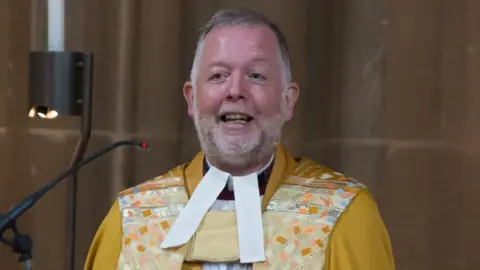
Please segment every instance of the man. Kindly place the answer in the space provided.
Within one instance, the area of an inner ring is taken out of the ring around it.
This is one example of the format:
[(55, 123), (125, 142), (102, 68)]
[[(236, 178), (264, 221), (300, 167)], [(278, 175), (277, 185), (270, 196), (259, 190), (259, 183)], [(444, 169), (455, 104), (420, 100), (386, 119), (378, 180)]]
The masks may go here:
[(366, 187), (354, 180), (305, 158), (294, 159), (279, 142), (283, 123), (291, 119), (299, 93), (298, 85), (291, 81), (289, 56), (285, 38), (277, 26), (264, 17), (252, 11), (238, 9), (217, 12), (207, 24), (199, 40), (190, 79), (184, 86), (184, 95), (188, 105), (188, 113), (193, 118), (202, 150), (192, 161), (172, 169), (163, 175), (121, 193), (98, 230), (88, 255), (85, 269), (297, 269), (386, 270), (395, 269), (388, 235), (378, 211), (376, 204)]

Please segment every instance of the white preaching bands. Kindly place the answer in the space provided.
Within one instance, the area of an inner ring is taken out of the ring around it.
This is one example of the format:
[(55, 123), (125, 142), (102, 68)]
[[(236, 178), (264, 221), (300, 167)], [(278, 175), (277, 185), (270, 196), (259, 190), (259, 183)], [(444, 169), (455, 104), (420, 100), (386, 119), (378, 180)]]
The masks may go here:
[(238, 238), (240, 257), (240, 263), (252, 263), (266, 260), (265, 256), (261, 204), (261, 197), (259, 193), (258, 175), (267, 169), (273, 161), (273, 155), (268, 164), (257, 172), (241, 177), (233, 176), (216, 168), (209, 163), (210, 168), (198, 185), (185, 207), (174, 222), (168, 233), (161, 244), (161, 248), (167, 248), (180, 246), (186, 244), (195, 233), (203, 218), (207, 212), (215, 202), (221, 192), (228, 183), (229, 188), (234, 190), (238, 233)]

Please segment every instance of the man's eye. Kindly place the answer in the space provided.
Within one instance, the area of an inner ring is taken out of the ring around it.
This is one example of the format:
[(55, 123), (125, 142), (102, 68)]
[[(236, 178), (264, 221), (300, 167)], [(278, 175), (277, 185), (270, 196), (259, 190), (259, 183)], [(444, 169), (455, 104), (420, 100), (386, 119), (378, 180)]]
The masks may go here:
[(223, 79), (225, 76), (225, 75), (221, 73), (217, 73), (213, 75), (208, 79), (211, 80), (215, 80), (215, 81)]
[(266, 77), (261, 74), (256, 72), (253, 73), (251, 73), (250, 76), (252, 79), (259, 80), (264, 80), (265, 78)]

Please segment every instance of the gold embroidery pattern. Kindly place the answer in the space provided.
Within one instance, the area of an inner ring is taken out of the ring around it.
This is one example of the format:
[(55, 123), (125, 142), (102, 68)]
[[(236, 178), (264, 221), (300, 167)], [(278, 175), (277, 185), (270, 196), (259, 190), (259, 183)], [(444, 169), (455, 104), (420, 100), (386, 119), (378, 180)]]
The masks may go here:
[(148, 191), (157, 189), (161, 189), (169, 187), (183, 187), (184, 185), (183, 179), (179, 177), (161, 176), (162, 177), (158, 177), (134, 187), (127, 189), (119, 194), (121, 196), (132, 194), (140, 192)]
[[(351, 181), (342, 175), (336, 174), (322, 170), (317, 170), (314, 175), (319, 177), (309, 178), (296, 175), (289, 177), (273, 196), (264, 215), (266, 251), (267, 261), (255, 265), (254, 270), (267, 269), (297, 269), (306, 268), (310, 270), (309, 266), (320, 269), (324, 262), (328, 240), (337, 220), (357, 193), (363, 186), (355, 181)], [(311, 172), (315, 170), (311, 167), (307, 168)]]
[(187, 194), (183, 185), (183, 179), (169, 175), (157, 178), (142, 185), (130, 189), (120, 194), (118, 199), (122, 216), (122, 224), (123, 234), (122, 251), (118, 260), (117, 269), (127, 270), (128, 269), (180, 269), (184, 258), (184, 254), (178, 253), (175, 249), (163, 250), (160, 246), (171, 225), (188, 200)]
[[(267, 261), (263, 263), (254, 263), (253, 270), (276, 269), (322, 269), (325, 258), (325, 253), (331, 233), (338, 219), (358, 192), (364, 186), (353, 179), (307, 160), (303, 160), (278, 189), (271, 199), (264, 215), (264, 227)], [(122, 216), (123, 236), (122, 252), (119, 258), (117, 269), (127, 270), (132, 269), (181, 269), (186, 253), (186, 248), (163, 250), (158, 248), (171, 225), (188, 200), (183, 178), (179, 177), (181, 169), (176, 169), (164, 175), (121, 193), (118, 199)]]

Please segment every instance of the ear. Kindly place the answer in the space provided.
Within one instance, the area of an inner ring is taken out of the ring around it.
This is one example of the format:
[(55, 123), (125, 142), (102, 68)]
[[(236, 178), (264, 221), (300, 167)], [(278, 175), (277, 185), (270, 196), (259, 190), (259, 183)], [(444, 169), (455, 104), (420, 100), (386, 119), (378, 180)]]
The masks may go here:
[(184, 97), (187, 103), (188, 109), (188, 115), (191, 117), (193, 117), (194, 113), (194, 91), (192, 83), (190, 81), (186, 81), (184, 85), (183, 90)]
[(289, 84), (288, 88), (284, 91), (283, 96), (285, 108), (284, 107), (284, 112), (285, 120), (288, 121), (293, 117), (293, 113), (295, 105), (299, 96), (299, 87), (297, 83), (293, 82)]

